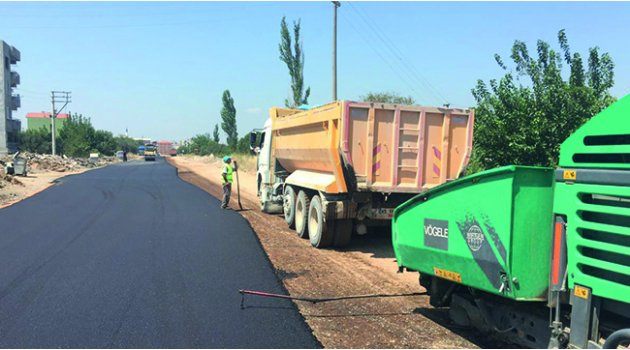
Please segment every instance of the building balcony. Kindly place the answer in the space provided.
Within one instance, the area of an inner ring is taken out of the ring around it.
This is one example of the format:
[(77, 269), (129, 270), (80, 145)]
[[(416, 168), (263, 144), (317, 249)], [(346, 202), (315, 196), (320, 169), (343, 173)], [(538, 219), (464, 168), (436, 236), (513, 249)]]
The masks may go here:
[(18, 95), (15, 95), (11, 96), (11, 109), (15, 111), (16, 110), (21, 107), (21, 101), (19, 93)]
[(15, 64), (21, 60), (21, 55), (19, 50), (14, 47), (11, 46), (10, 57), (10, 62), (11, 64)]
[(15, 87), (20, 84), (20, 76), (17, 72), (13, 71), (11, 71), (11, 87)]

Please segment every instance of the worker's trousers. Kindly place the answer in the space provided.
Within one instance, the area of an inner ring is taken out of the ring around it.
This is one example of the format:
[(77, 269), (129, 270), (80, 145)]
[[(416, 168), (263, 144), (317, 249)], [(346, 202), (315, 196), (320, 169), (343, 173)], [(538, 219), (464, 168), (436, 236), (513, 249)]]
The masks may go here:
[(221, 207), (226, 209), (229, 204), (231, 193), (231, 183), (226, 183), (224, 184), (223, 185), (223, 196), (222, 203)]

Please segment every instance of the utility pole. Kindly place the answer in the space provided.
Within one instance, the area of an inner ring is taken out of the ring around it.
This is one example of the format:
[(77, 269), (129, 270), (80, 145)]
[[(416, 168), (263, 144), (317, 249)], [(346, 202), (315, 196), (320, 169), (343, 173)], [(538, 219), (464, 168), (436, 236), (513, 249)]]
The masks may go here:
[[(52, 112), (51, 115), (51, 127), (52, 149), (52, 155), (56, 155), (56, 134), (55, 121), (57, 117), (58, 113), (59, 113), (71, 102), (70, 97), (71, 92), (65, 91), (51, 91)], [(63, 106), (57, 112), (56, 107), (56, 103), (63, 103)]]
[(333, 11), (334, 11), (333, 20), (333, 47), (332, 54), (333, 58), (332, 67), (333, 72), (332, 83), (332, 91), (333, 101), (337, 101), (337, 10), (341, 5), (339, 1), (332, 1), (334, 6)]

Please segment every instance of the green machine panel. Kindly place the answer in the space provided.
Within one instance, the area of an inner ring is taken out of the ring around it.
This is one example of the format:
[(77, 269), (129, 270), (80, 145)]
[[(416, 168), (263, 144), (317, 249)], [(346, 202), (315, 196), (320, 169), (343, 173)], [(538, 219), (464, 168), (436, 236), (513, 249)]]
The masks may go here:
[(554, 174), (551, 168), (508, 166), (482, 172), (447, 183), (415, 197), (395, 209), (392, 225), (393, 245), (399, 266), (458, 282), (465, 285), (509, 298), (520, 300), (546, 300), (549, 280), (549, 270), (552, 235)]
[[(569, 288), (573, 288), (575, 283), (592, 288), (593, 295), (630, 303), (630, 177), (628, 186), (616, 186), (565, 182), (556, 184), (556, 193), (555, 212), (566, 217), (568, 272), (568, 280)], [(576, 170), (579, 176), (580, 170)]]
[(585, 168), (614, 169), (630, 169), (630, 95), (627, 95), (616, 102), (592, 118), (561, 144), (559, 164), (562, 167)]
[(623, 302), (630, 303), (630, 95), (627, 95), (592, 118), (575, 132), (561, 145), (560, 166), (556, 176), (557, 181), (554, 211), (566, 219), (567, 269), (568, 284), (571, 289), (577, 284), (591, 288), (593, 295)]

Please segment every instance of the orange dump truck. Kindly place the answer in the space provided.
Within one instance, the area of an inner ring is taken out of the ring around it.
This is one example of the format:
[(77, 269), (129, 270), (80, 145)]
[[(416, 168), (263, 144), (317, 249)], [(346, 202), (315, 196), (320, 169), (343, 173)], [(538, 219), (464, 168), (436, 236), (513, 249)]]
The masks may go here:
[(350, 240), (353, 232), (364, 234), (369, 226), (389, 225), (395, 207), (415, 195), (435, 186), (458, 177), (468, 164), (472, 146), (473, 111), (463, 109), (338, 101), (308, 110), (272, 108), (264, 128), (250, 134), (251, 147), (258, 155), (257, 182), (262, 211), (270, 213), (283, 213), (287, 224), (296, 230), (300, 237), (309, 238), (314, 247), (345, 246)]

